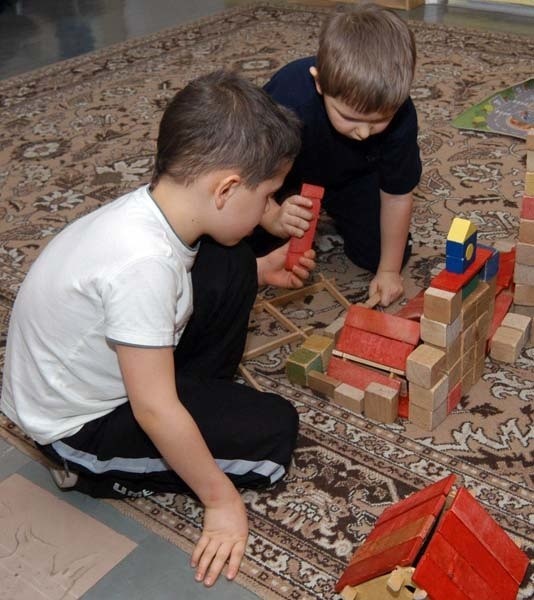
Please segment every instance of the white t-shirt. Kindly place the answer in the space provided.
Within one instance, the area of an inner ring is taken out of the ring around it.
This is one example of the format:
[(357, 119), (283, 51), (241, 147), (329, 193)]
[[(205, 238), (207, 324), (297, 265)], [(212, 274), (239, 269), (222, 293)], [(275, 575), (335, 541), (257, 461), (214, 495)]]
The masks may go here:
[(49, 243), (31, 268), (19, 291), (12, 313), (7, 344), (1, 410), (39, 443), (46, 444), (75, 433), (86, 423), (106, 414), (128, 400), (113, 342), (146, 347), (175, 347), (192, 312), (192, 286), (190, 273), (198, 248), (190, 248), (180, 240), (150, 195), (147, 187), (142, 187), (87, 215), (72, 223)]

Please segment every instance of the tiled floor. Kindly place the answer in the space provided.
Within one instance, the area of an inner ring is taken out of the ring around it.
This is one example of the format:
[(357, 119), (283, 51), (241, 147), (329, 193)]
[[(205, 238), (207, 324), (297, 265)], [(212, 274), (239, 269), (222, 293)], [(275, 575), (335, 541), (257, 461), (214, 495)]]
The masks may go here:
[[(15, 75), (126, 39), (155, 32), (163, 28), (217, 12), (228, 6), (252, 1), (247, 0), (56, 0), (0, 0), (0, 79)], [(0, 482), (16, 473), (133, 541), (138, 545), (114, 568), (82, 597), (92, 600), (153, 599), (194, 600), (213, 598), (220, 600), (251, 600), (257, 596), (237, 585), (222, 580), (209, 591), (194, 582), (188, 555), (123, 515), (108, 504), (74, 492), (62, 493), (54, 485), (46, 469), (0, 439)], [(529, 35), (534, 31), (534, 10), (523, 7), (504, 12), (474, 11), (468, 8), (475, 3), (466, 0), (451, 0), (451, 5), (435, 4), (423, 6), (404, 14), (408, 18)], [(309, 0), (313, 4), (332, 5), (328, 0)], [(487, 9), (492, 5), (476, 2), (477, 7)]]

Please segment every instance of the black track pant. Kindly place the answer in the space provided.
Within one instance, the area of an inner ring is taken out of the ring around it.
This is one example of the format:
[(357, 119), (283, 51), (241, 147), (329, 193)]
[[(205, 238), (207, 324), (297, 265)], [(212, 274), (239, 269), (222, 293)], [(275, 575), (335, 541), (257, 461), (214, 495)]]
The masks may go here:
[[(261, 392), (232, 380), (244, 350), (249, 314), (257, 292), (257, 274), (255, 257), (245, 243), (230, 248), (222, 246), (208, 239), (203, 241), (192, 271), (194, 298), (194, 311), (175, 352), (176, 383), (180, 400), (192, 415), (219, 466), (239, 487), (255, 487), (274, 483), (286, 472), (296, 440), (299, 417), (292, 405), (278, 395)], [(135, 497), (157, 492), (187, 491), (187, 486), (169, 467), (151, 441), (137, 423), (128, 401), (105, 416), (88, 423), (77, 434), (39, 448), (52, 460), (81, 475), (76, 489), (96, 497)]]

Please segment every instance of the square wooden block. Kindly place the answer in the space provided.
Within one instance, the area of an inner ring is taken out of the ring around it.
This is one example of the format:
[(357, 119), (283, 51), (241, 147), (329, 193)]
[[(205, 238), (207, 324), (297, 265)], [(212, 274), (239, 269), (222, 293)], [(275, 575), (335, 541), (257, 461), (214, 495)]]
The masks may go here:
[(423, 313), (426, 318), (443, 323), (450, 324), (457, 318), (460, 312), (462, 303), (462, 297), (461, 292), (452, 292), (432, 287), (428, 287), (424, 294), (424, 298)]
[(308, 372), (307, 380), (308, 386), (315, 391), (325, 395), (329, 398), (333, 398), (335, 389), (340, 385), (340, 381), (321, 372), (313, 370)]
[(425, 344), (421, 344), (408, 356), (406, 364), (406, 376), (408, 381), (424, 388), (432, 388), (435, 384), (442, 376), (446, 368), (446, 360), (445, 353), (439, 348)]
[(500, 325), (518, 330), (523, 334), (521, 341), (521, 346), (523, 346), (530, 337), (531, 324), (532, 320), (530, 317), (517, 313), (509, 312), (504, 318)]
[(330, 325), (321, 331), (321, 335), (332, 338), (336, 343), (338, 339), (342, 329), (345, 323), (346, 315), (347, 314), (343, 314), (343, 315), (334, 320)]
[(430, 431), (432, 430), (445, 420), (447, 414), (448, 404), (446, 400), (433, 411), (421, 407), (410, 402), (409, 407), (409, 420), (415, 425), (423, 429)]
[(497, 329), (490, 342), (490, 356), (495, 360), (507, 363), (513, 363), (517, 360), (522, 348), (521, 342), (523, 338), (523, 333), (517, 329), (513, 329), (508, 327), (500, 326)]
[(308, 374), (311, 370), (322, 371), (322, 363), (320, 353), (316, 351), (312, 351), (305, 348), (299, 348), (288, 357), (286, 364), (286, 373), (287, 377), (292, 383), (296, 383), (303, 386), (307, 386)]
[(534, 220), (521, 218), (519, 227), (518, 236), (518, 240), (523, 243), (534, 244)]
[(334, 389), (333, 401), (343, 407), (354, 412), (359, 413), (364, 412), (364, 398), (365, 394), (364, 390), (357, 388), (346, 383), (342, 383)]
[(301, 347), (320, 353), (322, 364), (322, 371), (326, 371), (327, 369), (331, 354), (334, 347), (334, 339), (328, 336), (313, 334), (304, 340)]
[(528, 285), (516, 283), (514, 290), (514, 304), (517, 304), (525, 306), (530, 306), (534, 307), (534, 285)]
[(455, 340), (459, 336), (461, 329), (461, 316), (457, 317), (451, 324), (445, 324), (434, 320), (428, 319), (423, 315), (421, 317), (421, 336), (422, 340), (428, 343), (441, 348), (445, 348)]
[(412, 383), (409, 386), (409, 398), (410, 402), (428, 410), (435, 410), (440, 404), (446, 400), (449, 389), (449, 379), (448, 375), (443, 375), (432, 388), (427, 389)]
[(396, 420), (398, 413), (398, 403), (399, 393), (391, 388), (378, 383), (371, 382), (367, 387), (365, 391), (365, 415), (370, 418), (383, 423), (392, 423)]

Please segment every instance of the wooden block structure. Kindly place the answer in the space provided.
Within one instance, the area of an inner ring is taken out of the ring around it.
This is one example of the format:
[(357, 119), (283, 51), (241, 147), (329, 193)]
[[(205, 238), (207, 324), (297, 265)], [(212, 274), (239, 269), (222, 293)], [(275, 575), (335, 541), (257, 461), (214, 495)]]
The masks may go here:
[[(521, 202), (520, 211), (520, 222), (516, 255), (516, 263), (514, 271), (514, 311), (534, 319), (534, 191), (532, 182), (534, 177), (534, 130), (529, 130), (526, 141), (527, 167), (525, 182), (525, 192)], [(530, 339), (527, 343), (532, 344), (534, 340)]]
[[(400, 501), (385, 510), (362, 546), (356, 550), (335, 588), (345, 600), (401, 598), (443, 600), (457, 599), (466, 600), (515, 600), (529, 562), (528, 557), (465, 488), (453, 489), (455, 475), (449, 475)], [(402, 587), (410, 580), (412, 595), (405, 595)]]
[(475, 258), (477, 242), (477, 230), (473, 223), (467, 219), (455, 217), (449, 230), (446, 242), (446, 271), (454, 273), (464, 273), (469, 266), (474, 262)]

